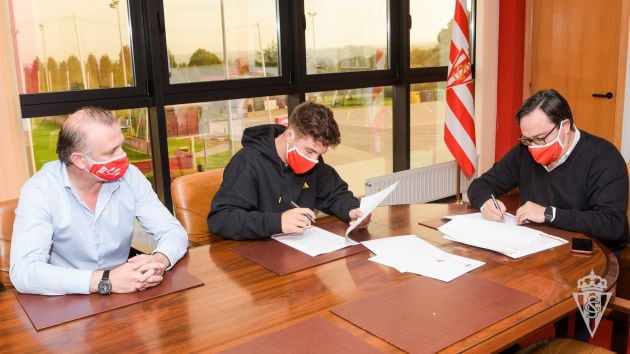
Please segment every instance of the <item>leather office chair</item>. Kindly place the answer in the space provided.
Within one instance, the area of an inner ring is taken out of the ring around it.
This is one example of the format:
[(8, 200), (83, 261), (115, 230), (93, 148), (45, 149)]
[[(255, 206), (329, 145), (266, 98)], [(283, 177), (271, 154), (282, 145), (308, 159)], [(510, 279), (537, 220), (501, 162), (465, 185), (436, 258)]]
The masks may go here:
[(18, 203), (18, 199), (9, 200), (0, 202), (0, 290), (11, 289), (13, 288), (9, 278), (9, 262), (11, 242), (13, 227), (15, 216), (15, 210)]
[(222, 168), (179, 177), (173, 180), (171, 184), (171, 191), (176, 217), (187, 231), (191, 246), (202, 245), (221, 240), (221, 238), (211, 233), (207, 224), (207, 217), (211, 209), (211, 202), (222, 182), (224, 169)]

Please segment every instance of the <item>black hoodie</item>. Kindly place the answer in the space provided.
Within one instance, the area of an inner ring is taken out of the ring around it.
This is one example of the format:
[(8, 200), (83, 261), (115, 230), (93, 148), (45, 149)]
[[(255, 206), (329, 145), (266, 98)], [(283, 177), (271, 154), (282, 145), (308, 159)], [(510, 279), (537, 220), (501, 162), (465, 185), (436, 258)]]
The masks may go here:
[(212, 202), (208, 222), (210, 230), (215, 234), (225, 238), (237, 240), (267, 238), (273, 234), (282, 233), (281, 213), (291, 208), (291, 200), (305, 208), (317, 209), (336, 216), (345, 221), (349, 221), (349, 210), (359, 207), (359, 202), (348, 189), (348, 186), (331, 166), (325, 164), (320, 155), (319, 162), (313, 169), (302, 175), (295, 174), (279, 157), (275, 145), (275, 138), (287, 129), (280, 125), (262, 125), (244, 129), (242, 141), (243, 148), (234, 156), (225, 168), (223, 181)]

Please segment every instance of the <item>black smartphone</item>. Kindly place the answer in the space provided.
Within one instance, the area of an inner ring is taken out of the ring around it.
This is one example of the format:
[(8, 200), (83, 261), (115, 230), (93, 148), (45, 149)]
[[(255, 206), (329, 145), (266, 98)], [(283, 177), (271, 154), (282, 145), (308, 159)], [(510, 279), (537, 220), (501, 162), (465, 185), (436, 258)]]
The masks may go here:
[(571, 244), (571, 252), (579, 254), (592, 254), (593, 250), (593, 246), (592, 241), (591, 239), (579, 238), (573, 238)]

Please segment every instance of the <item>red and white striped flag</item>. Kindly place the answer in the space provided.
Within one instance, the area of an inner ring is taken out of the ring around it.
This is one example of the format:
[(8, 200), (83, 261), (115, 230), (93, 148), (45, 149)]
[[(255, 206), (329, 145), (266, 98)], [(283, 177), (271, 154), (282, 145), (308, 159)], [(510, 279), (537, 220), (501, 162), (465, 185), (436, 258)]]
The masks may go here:
[(468, 20), (466, 10), (466, 0), (456, 0), (454, 19), (452, 29), (446, 96), (447, 105), (445, 121), (444, 140), (447, 146), (457, 161), (462, 171), (470, 178), (474, 173), (476, 168), (476, 151), (474, 118), (473, 84), (470, 53)]

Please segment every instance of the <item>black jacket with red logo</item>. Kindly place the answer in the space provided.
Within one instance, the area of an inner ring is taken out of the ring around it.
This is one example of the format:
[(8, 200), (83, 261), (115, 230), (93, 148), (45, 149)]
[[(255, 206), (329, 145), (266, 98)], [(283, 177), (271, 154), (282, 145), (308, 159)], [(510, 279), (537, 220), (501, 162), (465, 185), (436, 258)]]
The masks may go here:
[(359, 202), (348, 189), (347, 185), (332, 167), (324, 163), (320, 156), (319, 163), (310, 171), (298, 176), (279, 158), (275, 145), (275, 138), (286, 130), (284, 126), (276, 125), (262, 125), (244, 129), (242, 141), (243, 148), (231, 159), (225, 169), (223, 181), (212, 202), (208, 222), (210, 230), (215, 234), (225, 238), (238, 240), (267, 238), (273, 234), (281, 233), (281, 213), (291, 208), (291, 200), (303, 208), (317, 209), (336, 216), (345, 221), (349, 221), (349, 210), (359, 207)]

